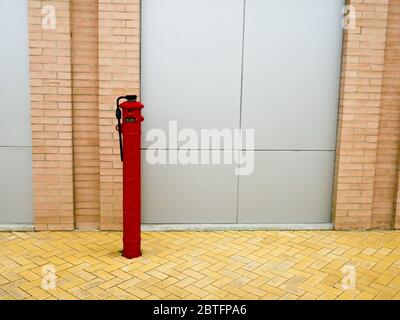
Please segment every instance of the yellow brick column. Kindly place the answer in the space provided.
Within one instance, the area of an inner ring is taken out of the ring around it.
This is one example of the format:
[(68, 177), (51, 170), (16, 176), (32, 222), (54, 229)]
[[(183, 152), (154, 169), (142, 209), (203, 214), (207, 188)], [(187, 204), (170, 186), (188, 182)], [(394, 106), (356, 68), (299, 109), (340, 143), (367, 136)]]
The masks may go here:
[(357, 11), (356, 29), (346, 30), (344, 36), (341, 88), (339, 108), (339, 116), (333, 211), (335, 229), (368, 228), (372, 227), (372, 220), (374, 189), (374, 180), (376, 172), (377, 153), (382, 93), (383, 70), (385, 58), (385, 46), (388, 8), (389, 0), (351, 0), (347, 3), (354, 6)]
[[(389, 56), (386, 60), (388, 79), (388, 103), (395, 114), (391, 119), (390, 123), (398, 129), (392, 133), (392, 141), (397, 143), (397, 172), (396, 189), (394, 201), (394, 216), (392, 221), (395, 229), (400, 229), (400, 127), (400, 58), (400, 14), (400, 0), (390, 0), (390, 8), (388, 26), (388, 38), (387, 42), (386, 55)], [(392, 149), (395, 149), (396, 147), (392, 145)]]
[[(66, 0), (49, 1), (29, 0), (29, 38), (30, 56), (31, 106), (33, 169), (35, 225), (37, 230), (70, 230), (74, 228), (73, 171), (72, 124), (71, 77), (70, 1)], [(51, 13), (53, 7), (55, 11), (56, 17), (54, 29), (52, 29), (51, 19), (42, 19)], [(50, 6), (47, 11), (43, 14), (42, 9), (44, 5)]]
[(100, 220), (99, 143), (99, 136), (98, 61), (98, 0), (71, 0), (72, 59), (73, 115), (74, 171), (75, 224), (77, 229), (98, 229)]
[(395, 229), (400, 229), (400, 163), (399, 161), (397, 176), (397, 189), (395, 194), (394, 205), (395, 210), (394, 212), (393, 225)]
[(140, 0), (103, 0), (98, 2), (99, 52), (99, 149), (100, 171), (100, 228), (104, 230), (119, 230), (122, 226), (122, 166), (119, 156), (118, 136), (115, 127), (116, 123), (114, 117), (115, 101), (118, 96), (129, 94), (139, 94), (140, 88)]
[(374, 196), (372, 220), (372, 227), (389, 229), (393, 227), (395, 221), (396, 201), (397, 200), (396, 191), (398, 187), (398, 179), (397, 174), (399, 163), (400, 121), (400, 21), (399, 17), (400, 7), (400, 0), (390, 0), (389, 4), (385, 50), (385, 61), (383, 71), (383, 78), (381, 99), (380, 118), (377, 155), (377, 160), (374, 185)]

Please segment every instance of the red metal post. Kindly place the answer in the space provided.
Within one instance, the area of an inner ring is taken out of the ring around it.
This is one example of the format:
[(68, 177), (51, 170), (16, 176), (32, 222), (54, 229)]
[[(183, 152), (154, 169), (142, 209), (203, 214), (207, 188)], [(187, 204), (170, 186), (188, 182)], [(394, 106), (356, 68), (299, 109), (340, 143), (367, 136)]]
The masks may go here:
[[(118, 117), (118, 109), (122, 108), (122, 123), (116, 127), (122, 132), (122, 140), (120, 137), (121, 149), (121, 160), (123, 160), (123, 251), (122, 255), (129, 259), (141, 256), (141, 150), (141, 123), (144, 119), (141, 114), (141, 109), (145, 106), (136, 100), (136, 96), (127, 96), (118, 98), (117, 103), (117, 119)], [(126, 101), (119, 104), (120, 99), (126, 99)]]

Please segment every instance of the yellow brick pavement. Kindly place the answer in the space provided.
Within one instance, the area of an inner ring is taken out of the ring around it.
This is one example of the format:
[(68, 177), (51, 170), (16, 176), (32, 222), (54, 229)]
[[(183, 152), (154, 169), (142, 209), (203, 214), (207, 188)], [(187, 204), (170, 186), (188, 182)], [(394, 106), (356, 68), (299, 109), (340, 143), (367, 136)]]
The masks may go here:
[[(143, 232), (143, 257), (131, 261), (120, 256), (121, 242), (121, 232), (60, 232), (0, 233), (0, 299), (400, 299), (400, 232), (392, 231), (347, 232), (329, 231), (298, 231), (290, 232), (254, 231), (221, 232)], [(347, 290), (343, 289), (342, 283), (351, 265), (355, 268), (356, 286)], [(52, 267), (56, 273), (56, 288), (50, 290), (42, 285)]]

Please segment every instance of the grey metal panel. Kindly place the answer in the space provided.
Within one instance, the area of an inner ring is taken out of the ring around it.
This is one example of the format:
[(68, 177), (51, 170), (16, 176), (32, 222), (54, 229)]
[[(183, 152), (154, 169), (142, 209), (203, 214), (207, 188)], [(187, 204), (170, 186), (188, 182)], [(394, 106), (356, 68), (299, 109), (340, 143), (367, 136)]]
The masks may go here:
[(0, 147), (0, 223), (15, 224), (23, 223), (25, 224), (29, 224), (33, 223), (33, 211), (32, 180), (31, 163), (32, 159), (31, 154), (32, 152), (31, 147)]
[(141, 72), (142, 100), (145, 104), (143, 130), (145, 136), (147, 131), (152, 128), (167, 129), (169, 120), (177, 120), (179, 128), (192, 128), (196, 130), (203, 128), (235, 128), (239, 126), (240, 105), (243, 17), (243, 0), (142, 0), (142, 67)]
[(28, 27), (27, 0), (1, 0), (0, 3), (0, 112), (0, 146), (31, 146), (30, 112), (29, 93), (29, 78)]
[(29, 89), (28, 16), (28, 7), (27, 0), (1, 0), (0, 5), (0, 114), (0, 223), (11, 224), (33, 224), (32, 171), (30, 112)]
[(335, 144), (339, 86), (342, 36), (341, 11), (344, 1), (340, 0), (323, 1), (319, 0), (246, 0), (246, 7), (244, 52), (243, 95), (243, 128), (255, 128), (255, 143), (257, 149), (302, 150), (335, 150)]
[(142, 151), (142, 219), (143, 223), (235, 223), (237, 211), (237, 177), (235, 174), (235, 169), (233, 165), (151, 165), (147, 163), (145, 156), (146, 151)]
[(238, 219), (239, 223), (326, 223), (331, 221), (331, 208), (334, 160), (334, 152), (326, 151), (256, 151), (255, 156), (255, 167), (253, 175), (239, 177), (239, 196)]

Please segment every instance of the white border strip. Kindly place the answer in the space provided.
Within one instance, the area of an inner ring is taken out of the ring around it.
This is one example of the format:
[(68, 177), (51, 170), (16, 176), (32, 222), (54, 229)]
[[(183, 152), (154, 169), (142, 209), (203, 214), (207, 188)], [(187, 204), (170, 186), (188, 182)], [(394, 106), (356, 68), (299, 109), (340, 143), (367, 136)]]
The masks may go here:
[(283, 231), (306, 230), (333, 230), (333, 223), (321, 223), (319, 224), (142, 224), (142, 231)]
[(16, 231), (34, 231), (34, 225), (26, 224), (0, 224), (0, 232), (5, 231), (11, 232)]

